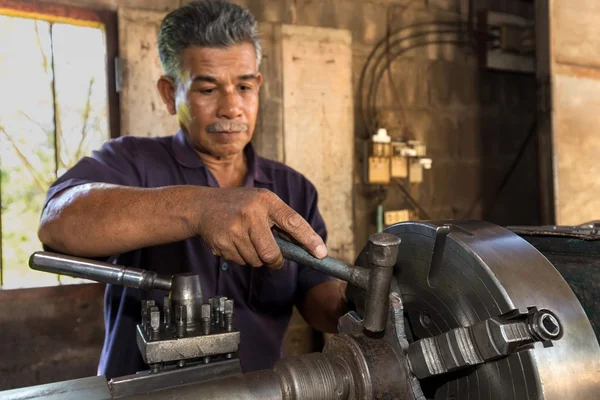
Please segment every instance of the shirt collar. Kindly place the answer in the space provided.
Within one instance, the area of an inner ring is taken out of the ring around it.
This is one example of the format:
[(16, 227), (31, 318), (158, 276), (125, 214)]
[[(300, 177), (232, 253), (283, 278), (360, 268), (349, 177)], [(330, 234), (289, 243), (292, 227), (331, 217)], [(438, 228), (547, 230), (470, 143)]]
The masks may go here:
[[(173, 136), (172, 143), (172, 149), (176, 159), (179, 164), (187, 168), (204, 168), (205, 166), (202, 160), (189, 144), (182, 130), (179, 130), (177, 134)], [(248, 175), (253, 177), (254, 181), (267, 184), (272, 183), (272, 179), (267, 175), (264, 169), (263, 159), (256, 154), (252, 144), (248, 143), (244, 150), (247, 159)]]

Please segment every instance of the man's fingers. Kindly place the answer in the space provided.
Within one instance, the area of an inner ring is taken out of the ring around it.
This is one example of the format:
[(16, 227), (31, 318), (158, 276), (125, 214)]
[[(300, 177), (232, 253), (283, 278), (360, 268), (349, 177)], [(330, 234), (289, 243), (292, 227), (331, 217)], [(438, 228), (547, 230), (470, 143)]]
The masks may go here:
[(306, 220), (280, 200), (272, 205), (270, 211), (270, 215), (271, 219), (275, 225), (284, 231), (296, 240), (303, 246), (314, 256), (318, 258), (324, 258), (327, 254), (327, 249), (322, 239), (312, 228)]
[(246, 264), (254, 267), (259, 267), (263, 265), (262, 261), (254, 247), (252, 242), (248, 239), (247, 243), (239, 242), (234, 242), (237, 250), (240, 256), (246, 261), (240, 265)]
[(226, 247), (220, 248), (214, 253), (225, 259), (225, 260), (233, 262), (239, 265), (243, 265), (247, 263), (239, 253), (237, 249), (233, 243)]
[(274, 238), (270, 229), (269, 224), (265, 224), (265, 229), (250, 228), (250, 238), (258, 255), (262, 261), (268, 268), (279, 269), (283, 266), (284, 260), (281, 251)]

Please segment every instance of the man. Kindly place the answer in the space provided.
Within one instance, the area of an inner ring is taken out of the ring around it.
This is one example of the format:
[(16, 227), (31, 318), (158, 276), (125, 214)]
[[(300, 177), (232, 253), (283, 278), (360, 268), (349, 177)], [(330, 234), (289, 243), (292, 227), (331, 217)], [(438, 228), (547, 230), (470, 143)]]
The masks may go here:
[[(175, 136), (155, 138), (122, 137), (106, 144), (90, 158), (85, 158), (53, 184), (48, 194), (38, 236), (47, 248), (81, 257), (108, 258), (120, 264), (150, 269), (162, 274), (174, 274), (193, 271), (199, 273), (205, 298), (221, 294), (235, 300), (236, 326), (241, 332), (240, 360), (245, 371), (270, 368), (281, 355), (282, 339), (288, 325), (293, 305), (297, 306), (309, 324), (319, 330), (332, 332), (343, 307), (343, 284), (307, 267), (284, 261), (270, 230), (274, 227), (287, 233), (318, 258), (326, 256), (326, 228), (317, 207), (317, 194), (313, 185), (299, 173), (281, 164), (258, 157), (250, 144), (258, 109), (259, 89), (263, 78), (258, 71), (261, 54), (255, 19), (245, 8), (225, 2), (208, 0), (189, 4), (172, 12), (164, 18), (157, 43), (165, 75), (160, 78), (157, 86), (167, 110), (178, 118), (181, 129)], [(149, 297), (161, 304), (164, 292), (154, 291), (149, 294), (136, 290), (108, 285), (105, 296), (105, 339), (98, 372), (110, 378), (146, 369), (135, 345), (135, 324), (139, 322), (140, 300)]]

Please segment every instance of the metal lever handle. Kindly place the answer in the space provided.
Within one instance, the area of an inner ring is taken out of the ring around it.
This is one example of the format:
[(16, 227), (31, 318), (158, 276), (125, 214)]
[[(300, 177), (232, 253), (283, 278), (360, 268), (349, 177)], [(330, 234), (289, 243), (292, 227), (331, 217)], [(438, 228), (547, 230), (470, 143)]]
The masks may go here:
[(290, 242), (276, 235), (275, 240), (280, 248), (284, 258), (298, 263), (303, 265), (312, 267), (329, 275), (346, 281), (354, 286), (367, 290), (368, 286), (370, 270), (330, 257), (319, 259), (313, 256), (301, 247)]
[(117, 265), (59, 254), (48, 252), (34, 252), (30, 258), (29, 265), (31, 269), (75, 277), (87, 279), (99, 282), (118, 285), (145, 290), (158, 289), (169, 291), (171, 288), (172, 277), (161, 276), (154, 272), (145, 270)]

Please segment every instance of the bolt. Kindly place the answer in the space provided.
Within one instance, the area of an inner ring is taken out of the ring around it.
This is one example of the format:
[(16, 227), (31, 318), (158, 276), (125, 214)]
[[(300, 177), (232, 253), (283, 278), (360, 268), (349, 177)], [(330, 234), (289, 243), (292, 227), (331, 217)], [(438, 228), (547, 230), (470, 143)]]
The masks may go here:
[(185, 366), (186, 362), (185, 360), (178, 360), (177, 365), (178, 368), (183, 368)]
[(217, 309), (218, 311), (218, 302), (215, 297), (213, 297), (209, 299), (209, 304), (211, 307), (212, 312), (211, 317), (211, 323), (216, 325), (217, 321), (216, 319), (218, 315)]
[[(202, 333), (206, 335), (210, 334), (211, 322), (211, 304), (203, 304), (201, 310), (201, 323)], [(205, 356), (203, 360), (206, 365), (210, 360), (210, 356)]]
[(175, 308), (175, 315), (176, 333), (177, 337), (181, 338), (186, 335), (186, 325), (187, 313), (187, 309), (185, 305), (177, 305)]
[(154, 374), (159, 372), (161, 368), (161, 363), (152, 363), (154, 364), (150, 364), (150, 372)]
[(165, 296), (164, 298), (163, 307), (164, 323), (167, 328), (171, 325), (171, 302), (169, 297)]
[(150, 308), (150, 339), (153, 340), (159, 340), (160, 319), (161, 315), (160, 314), (160, 310), (155, 306), (154, 306)]
[[(225, 329), (229, 332), (233, 331), (233, 321), (234, 301), (232, 300), (226, 300), (224, 306), (224, 311)], [(229, 359), (232, 358), (232, 353), (227, 353), (225, 357)]]
[(148, 332), (149, 316), (149, 308), (155, 306), (155, 301), (153, 300), (142, 300), (141, 303), (141, 325), (143, 329), (146, 334)]
[(233, 329), (233, 317), (234, 301), (232, 300), (226, 300), (224, 306), (224, 311), (225, 329), (230, 333)]
[(203, 304), (201, 308), (201, 321), (202, 333), (206, 335), (210, 334), (211, 320), (211, 305), (209, 304)]
[(562, 326), (557, 316), (549, 310), (540, 310), (529, 316), (527, 320), (527, 326), (532, 335), (535, 338), (542, 341), (557, 340), (561, 338), (563, 333), (562, 330)]
[(225, 326), (224, 313), (225, 307), (225, 303), (227, 299), (226, 297), (220, 297), (219, 300), (219, 317), (218, 315), (219, 326), (222, 328), (226, 327)]
[(428, 328), (431, 323), (431, 319), (428, 313), (425, 312), (421, 312), (420, 314), (420, 318), (419, 319), (421, 324), (424, 328)]

